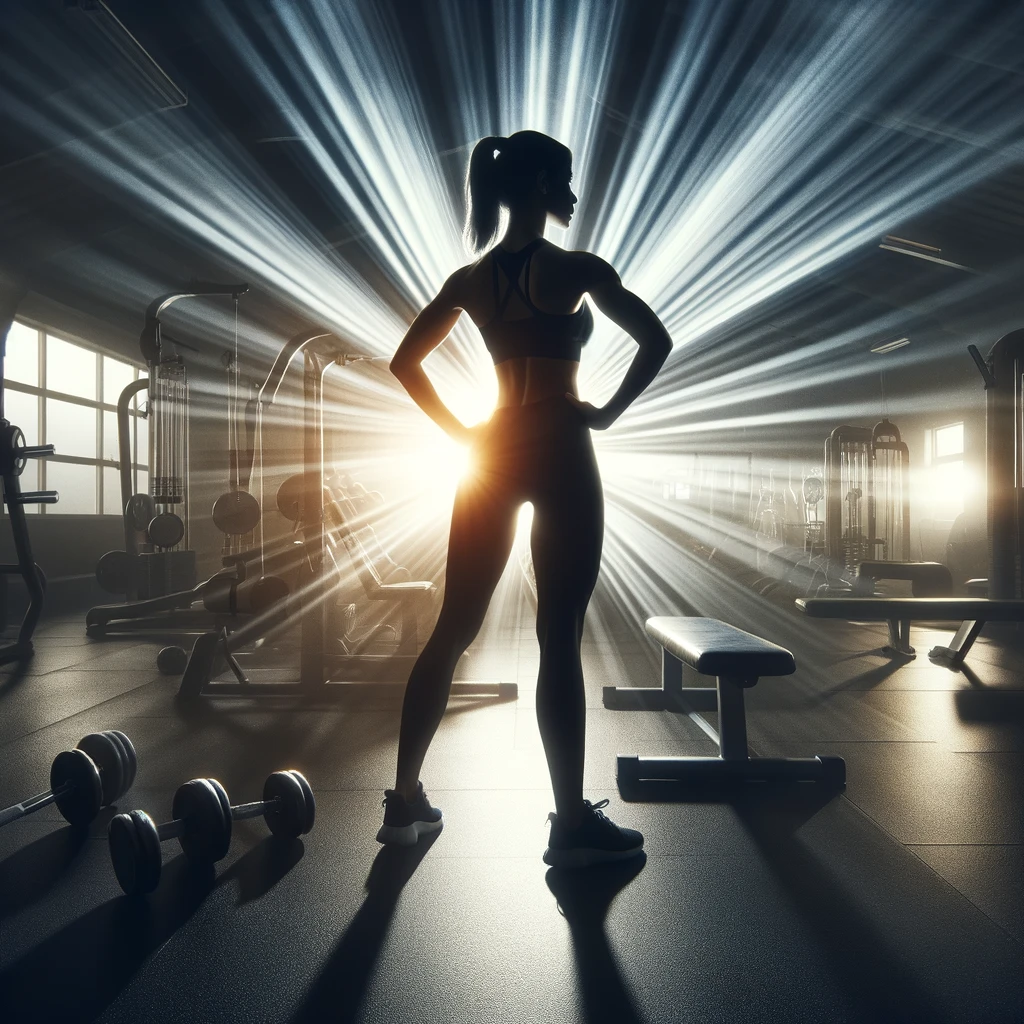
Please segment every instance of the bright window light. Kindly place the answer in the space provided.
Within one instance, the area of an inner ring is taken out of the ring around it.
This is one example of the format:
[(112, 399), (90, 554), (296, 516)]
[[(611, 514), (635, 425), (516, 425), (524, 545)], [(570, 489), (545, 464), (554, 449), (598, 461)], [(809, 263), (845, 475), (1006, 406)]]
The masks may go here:
[(9, 330), (6, 343), (6, 356), (4, 364), (4, 375), (6, 380), (33, 386), (39, 386), (38, 367), (38, 330), (14, 320)]
[(964, 451), (964, 426), (962, 422), (941, 427), (935, 430), (934, 437), (934, 456), (936, 460), (943, 459), (953, 456), (962, 455)]

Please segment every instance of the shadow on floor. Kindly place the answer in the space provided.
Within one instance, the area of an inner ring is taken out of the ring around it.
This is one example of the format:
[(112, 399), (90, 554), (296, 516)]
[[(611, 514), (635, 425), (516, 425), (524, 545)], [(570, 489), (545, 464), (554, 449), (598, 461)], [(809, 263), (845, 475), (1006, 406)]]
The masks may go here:
[(615, 896), (634, 880), (646, 864), (646, 853), (627, 861), (576, 871), (552, 868), (546, 873), (545, 880), (569, 926), (579, 980), (584, 1022), (588, 1024), (640, 1024), (643, 1020), (630, 993), (625, 984), (604, 930), (605, 919)]
[[(949, 1019), (949, 1012), (916, 980), (913, 966), (878, 921), (873, 920), (864, 900), (851, 888), (849, 879), (841, 877), (809, 849), (795, 834), (828, 800), (825, 794), (811, 794), (794, 787), (789, 795), (762, 801), (747, 795), (734, 803), (735, 813), (754, 841), (766, 865), (786, 892), (789, 904), (808, 926), (837, 976), (847, 998), (864, 1019), (883, 1021), (927, 1020), (935, 1024)], [(895, 864), (863, 865), (874, 891), (894, 881)]]
[(88, 832), (67, 826), (56, 830), (20, 848), (0, 863), (0, 922), (39, 901), (67, 871), (88, 841)]
[(199, 871), (188, 866), (182, 856), (167, 864), (159, 889), (146, 899), (119, 897), (95, 908), (45, 940), (0, 972), (0, 989), (7, 1021), (91, 1020), (101, 1013), (131, 981), (149, 957), (189, 920), (214, 886), (214, 867)]
[(291, 1021), (315, 1024), (328, 1020), (342, 1024), (356, 1019), (382, 948), (402, 890), (426, 855), (438, 834), (424, 837), (413, 847), (384, 846), (374, 860), (365, 884), (366, 898), (335, 947), (302, 1004), (293, 1016)]

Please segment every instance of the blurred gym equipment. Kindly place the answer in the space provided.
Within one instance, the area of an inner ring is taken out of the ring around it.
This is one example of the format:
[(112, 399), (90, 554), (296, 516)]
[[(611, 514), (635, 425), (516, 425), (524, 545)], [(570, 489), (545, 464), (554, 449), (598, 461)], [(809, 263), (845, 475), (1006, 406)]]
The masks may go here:
[[(149, 309), (141, 343), (156, 388), (150, 388), (150, 436), (151, 494), (131, 494), (131, 446), (129, 408), (135, 394), (149, 386), (149, 380), (136, 381), (125, 388), (118, 402), (118, 417), (122, 497), (124, 501), (125, 552), (109, 552), (100, 559), (96, 576), (106, 589), (127, 594), (130, 603), (94, 607), (86, 614), (87, 633), (92, 637), (141, 632), (174, 636), (233, 626), (237, 616), (260, 612), (285, 599), (289, 588), (282, 578), (262, 572), (254, 576), (251, 565), (258, 560), (263, 571), (262, 551), (252, 549), (252, 534), (260, 519), (260, 505), (248, 491), (256, 445), (250, 428), (254, 401), (241, 405), (236, 352), (229, 353), (229, 490), (214, 503), (213, 521), (226, 535), (223, 571), (196, 585), (195, 552), (188, 548), (188, 393), (183, 360), (162, 340), (159, 313), (175, 299), (200, 295), (231, 295), (235, 302), (236, 332), (238, 298), (248, 286), (206, 284), (156, 299)], [(164, 656), (160, 671), (172, 671), (176, 659)]]
[(59, 497), (54, 490), (23, 490), (19, 480), (29, 459), (43, 459), (54, 454), (53, 444), (26, 444), (24, 431), (5, 420), (3, 413), (3, 341), (0, 345), (0, 477), (3, 481), (3, 502), (7, 509), (17, 562), (0, 564), (0, 581), (6, 598), (7, 577), (19, 575), (29, 593), (29, 604), (17, 633), (17, 639), (0, 644), (0, 666), (10, 662), (23, 662), (32, 656), (35, 649), (32, 638), (43, 612), (43, 597), (46, 591), (46, 577), (32, 556), (32, 540), (29, 536), (29, 525), (25, 517), (25, 505), (54, 505)]
[(896, 425), (885, 419), (870, 428), (843, 426), (834, 429), (825, 443), (825, 543), (828, 557), (853, 571), (864, 560), (908, 561), (910, 551), (909, 452)]
[(847, 598), (796, 599), (796, 606), (810, 617), (846, 619), (852, 621), (884, 621), (888, 623), (890, 641), (886, 651), (905, 657), (914, 658), (916, 651), (909, 643), (909, 624), (915, 620), (938, 621), (961, 621), (960, 626), (949, 644), (932, 648), (928, 656), (957, 669), (962, 663), (987, 622), (1024, 622), (1024, 600), (947, 597), (877, 598)]
[[(986, 392), (986, 441), (989, 561), (988, 596), (994, 599), (1012, 600), (1024, 597), (1024, 583), (1022, 579), (1024, 548), (1024, 458), (1020, 440), (1024, 435), (1024, 388), (1021, 383), (1024, 372), (1024, 328), (1003, 335), (995, 344), (986, 361), (974, 345), (967, 347), (982, 375)], [(980, 589), (981, 580), (975, 580), (975, 589)]]
[[(19, 479), (29, 459), (45, 458), (56, 453), (53, 445), (27, 445), (23, 431), (4, 417), (4, 364), (8, 324), (3, 325), (3, 334), (0, 338), (0, 476), (3, 488), (3, 502), (9, 517), (17, 559), (16, 563), (0, 564), (0, 581), (6, 598), (7, 576), (19, 575), (29, 594), (29, 603), (15, 640), (0, 644), (0, 664), (29, 659), (35, 651), (32, 638), (41, 615), (45, 591), (45, 574), (34, 561), (24, 507), (31, 504), (55, 504), (59, 498), (58, 491), (22, 491)], [(6, 622), (0, 622), (0, 628), (6, 627)]]

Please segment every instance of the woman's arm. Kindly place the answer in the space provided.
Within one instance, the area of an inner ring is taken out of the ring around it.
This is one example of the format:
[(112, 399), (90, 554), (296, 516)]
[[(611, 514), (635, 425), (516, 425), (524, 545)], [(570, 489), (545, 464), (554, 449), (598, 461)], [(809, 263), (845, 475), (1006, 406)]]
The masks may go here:
[(410, 326), (390, 363), (389, 367), (419, 407), (453, 439), (463, 442), (470, 438), (469, 430), (443, 403), (422, 367), (422, 361), (443, 342), (455, 325), (462, 311), (457, 298), (460, 288), (462, 270), (448, 278), (438, 295), (421, 311)]
[(618, 274), (608, 263), (589, 253), (584, 255), (584, 273), (587, 283), (585, 287), (599, 309), (636, 341), (639, 348), (617, 391), (601, 409), (595, 409), (589, 424), (598, 429), (604, 429), (611, 425), (621, 414), (649, 385), (660, 370), (673, 348), (671, 338), (658, 317), (644, 301), (623, 286)]

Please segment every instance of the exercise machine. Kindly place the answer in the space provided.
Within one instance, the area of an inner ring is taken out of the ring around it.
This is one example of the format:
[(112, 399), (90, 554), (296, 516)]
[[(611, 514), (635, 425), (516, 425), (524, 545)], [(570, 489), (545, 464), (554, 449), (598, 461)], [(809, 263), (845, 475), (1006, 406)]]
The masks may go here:
[(0, 584), (6, 586), (6, 576), (21, 576), (29, 596), (29, 603), (21, 622), (16, 640), (0, 644), (0, 664), (29, 660), (34, 652), (33, 635), (42, 613), (45, 590), (45, 575), (34, 560), (25, 512), (25, 505), (57, 503), (59, 496), (56, 490), (21, 491), (20, 478), (29, 460), (45, 458), (56, 453), (53, 445), (28, 445), (23, 431), (8, 421), (4, 414), (4, 366), (8, 323), (3, 326), (3, 334), (0, 338), (0, 478), (3, 490), (3, 504), (6, 508), (11, 527), (17, 562), (0, 564)]
[[(404, 683), (416, 657), (424, 599), (435, 592), (434, 582), (403, 579), (397, 582), (382, 579), (345, 510), (325, 484), (323, 409), (324, 376), (331, 367), (371, 361), (374, 357), (346, 353), (340, 340), (324, 327), (297, 335), (282, 349), (259, 396), (257, 414), (258, 431), (266, 408), (273, 402), (290, 361), (301, 352), (303, 359), (303, 469), (300, 487), (291, 482), (285, 498), (279, 497), (279, 507), (293, 508), (302, 550), (298, 583), (290, 601), (262, 613), (233, 632), (223, 629), (209, 632), (196, 639), (178, 691), (181, 696), (216, 695), (269, 695), (336, 696), (357, 692), (394, 695), (397, 683)], [(339, 614), (339, 589), (348, 575), (339, 569), (339, 549), (346, 550), (368, 599), (394, 602), (402, 621), (397, 645), (387, 652), (373, 653), (365, 643), (357, 652), (347, 640)], [(246, 672), (238, 657), (246, 648), (298, 623), (300, 635), (299, 679), (258, 681)], [(462, 682), (453, 684), (452, 693), (515, 695), (515, 684)], [(215, 678), (226, 666), (235, 679), (224, 681)]]
[[(86, 614), (87, 634), (94, 638), (138, 632), (176, 636), (231, 624), (236, 616), (260, 611), (283, 599), (289, 590), (282, 579), (261, 574), (254, 578), (248, 570), (257, 553), (236, 542), (250, 536), (259, 520), (259, 505), (247, 489), (252, 468), (252, 440), (240, 419), (237, 353), (237, 299), (248, 290), (245, 284), (195, 283), (185, 290), (160, 296), (149, 306), (140, 345), (149, 367), (149, 377), (127, 385), (118, 400), (119, 460), (125, 543), (124, 551), (107, 552), (99, 561), (96, 577), (105, 590), (126, 595), (128, 603), (96, 606)], [(195, 552), (189, 547), (188, 383), (184, 361), (162, 330), (160, 315), (173, 301), (200, 296), (230, 296), (235, 302), (236, 351), (229, 354), (229, 460), (231, 489), (214, 504), (214, 521), (229, 539), (222, 570), (197, 585)], [(133, 493), (130, 407), (142, 391), (148, 392), (150, 493)]]
[(841, 426), (834, 429), (825, 443), (825, 544), (827, 557), (852, 571), (864, 560), (907, 561), (910, 553), (909, 452), (896, 425), (884, 418), (872, 428)]

